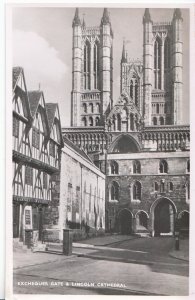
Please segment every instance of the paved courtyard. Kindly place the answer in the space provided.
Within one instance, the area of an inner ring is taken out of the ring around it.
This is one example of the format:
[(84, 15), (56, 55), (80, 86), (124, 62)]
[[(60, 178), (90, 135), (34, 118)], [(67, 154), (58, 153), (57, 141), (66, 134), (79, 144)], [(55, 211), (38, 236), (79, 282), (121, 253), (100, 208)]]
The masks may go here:
[[(104, 239), (97, 241), (89, 240), (83, 243), (83, 241), (80, 248), (78, 242), (73, 249), (73, 255), (68, 257), (60, 254), (40, 253), (14, 253), (14, 293), (27, 293), (44, 294), (48, 293), (57, 294), (81, 294), (146, 295), (168, 295), (177, 296), (188, 295), (188, 281), (189, 265), (187, 260), (178, 259), (169, 255), (174, 248), (174, 239), (169, 237), (157, 238), (136, 238), (125, 240), (121, 238), (117, 241), (115, 236), (115, 241), (105, 245)], [(24, 285), (25, 282), (30, 282), (30, 285)], [(37, 284), (43, 283), (42, 287)]]

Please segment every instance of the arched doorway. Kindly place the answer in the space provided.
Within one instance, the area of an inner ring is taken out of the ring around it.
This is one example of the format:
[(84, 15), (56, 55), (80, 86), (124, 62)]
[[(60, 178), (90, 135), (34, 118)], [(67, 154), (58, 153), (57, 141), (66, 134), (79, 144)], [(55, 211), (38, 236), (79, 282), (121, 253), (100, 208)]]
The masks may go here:
[(179, 214), (179, 218), (180, 230), (189, 231), (189, 212), (187, 211), (183, 211)]
[(122, 234), (131, 234), (132, 232), (132, 215), (130, 211), (126, 209), (124, 209), (119, 212), (119, 232)]
[(153, 224), (154, 236), (167, 235), (174, 235), (174, 226), (176, 210), (175, 206), (172, 201), (167, 198), (162, 198), (157, 200), (153, 206), (153, 219), (154, 223)]
[(136, 215), (136, 228), (139, 229), (147, 229), (148, 225), (148, 217), (146, 212), (142, 211), (138, 211)]

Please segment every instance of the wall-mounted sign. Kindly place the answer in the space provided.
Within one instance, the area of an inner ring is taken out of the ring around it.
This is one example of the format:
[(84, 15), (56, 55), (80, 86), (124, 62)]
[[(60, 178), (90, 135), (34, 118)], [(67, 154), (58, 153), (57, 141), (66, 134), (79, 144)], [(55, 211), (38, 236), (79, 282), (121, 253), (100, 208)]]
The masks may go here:
[(27, 210), (26, 208), (25, 213), (25, 223), (26, 225), (30, 225), (31, 223), (31, 219), (30, 210)]

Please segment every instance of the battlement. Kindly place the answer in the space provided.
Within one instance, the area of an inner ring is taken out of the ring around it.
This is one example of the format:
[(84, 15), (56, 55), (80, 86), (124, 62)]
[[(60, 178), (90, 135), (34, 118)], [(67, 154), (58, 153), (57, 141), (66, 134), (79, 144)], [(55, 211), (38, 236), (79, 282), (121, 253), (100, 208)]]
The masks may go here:
[(171, 22), (157, 22), (159, 23), (154, 23), (153, 26), (153, 28), (152, 26), (154, 32), (159, 31), (170, 30), (171, 28), (171, 24), (172, 26)]
[(100, 27), (96, 26), (94, 27), (86, 27), (82, 29), (82, 34), (85, 35), (100, 35)]

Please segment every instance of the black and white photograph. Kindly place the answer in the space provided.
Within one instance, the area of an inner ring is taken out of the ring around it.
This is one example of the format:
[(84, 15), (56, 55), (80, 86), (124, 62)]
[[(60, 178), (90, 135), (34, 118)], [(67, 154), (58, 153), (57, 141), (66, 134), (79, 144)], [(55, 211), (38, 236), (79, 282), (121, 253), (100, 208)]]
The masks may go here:
[(63, 295), (190, 296), (189, 285), (190, 195), (190, 91), (191, 23), (194, 16), (193, 5), (183, 5), (175, 3), (170, 5), (112, 5), (107, 3), (100, 5), (50, 4), (11, 4), (7, 5), (7, 44), (9, 48), (10, 98), (6, 100), (10, 106), (10, 140), (11, 154), (10, 165), (12, 169), (9, 176), (10, 196), (6, 200), (10, 206), (10, 221), (12, 279), (9, 288), (17, 299), (27, 299), (31, 295), (37, 296), (48, 295), (58, 296)]

